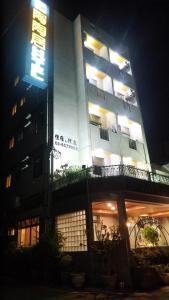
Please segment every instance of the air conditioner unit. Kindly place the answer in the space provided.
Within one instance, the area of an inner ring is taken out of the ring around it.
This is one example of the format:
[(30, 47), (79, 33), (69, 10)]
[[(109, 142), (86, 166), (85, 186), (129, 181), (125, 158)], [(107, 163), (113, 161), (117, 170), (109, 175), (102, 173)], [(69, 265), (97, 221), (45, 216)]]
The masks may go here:
[(101, 125), (101, 120), (100, 116), (99, 116), (93, 114), (88, 115), (90, 116), (90, 123), (97, 126), (100, 125)]

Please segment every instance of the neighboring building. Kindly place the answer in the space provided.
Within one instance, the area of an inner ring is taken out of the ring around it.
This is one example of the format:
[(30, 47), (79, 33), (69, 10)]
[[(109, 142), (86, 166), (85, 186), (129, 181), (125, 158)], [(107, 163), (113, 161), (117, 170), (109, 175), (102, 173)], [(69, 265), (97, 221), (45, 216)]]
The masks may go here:
[(112, 37), (79, 15), (73, 23), (58, 13), (54, 11), (53, 22), (53, 58), (50, 62), (53, 68), (53, 79), (49, 83), (48, 90), (21, 81), (23, 76), (16, 77), (13, 88), (10, 94), (5, 114), (4, 128), (6, 128), (5, 138), (4, 165), (4, 222), (9, 235), (14, 235), (17, 241), (18, 246), (30, 246), (36, 243), (40, 233), (44, 232), (47, 221), (51, 220), (63, 234), (66, 238), (63, 250), (85, 256), (83, 260), (90, 259), (91, 244), (101, 239), (117, 239), (122, 238), (127, 246), (124, 251), (123, 259), (116, 268), (119, 273), (119, 277), (129, 282), (128, 264), (127, 255), (129, 247), (133, 248), (146, 245), (140, 230), (146, 224), (150, 224), (159, 230), (159, 245), (169, 245), (169, 178), (161, 175), (154, 174), (151, 169), (141, 113), (129, 55), (126, 48), (118, 47)]

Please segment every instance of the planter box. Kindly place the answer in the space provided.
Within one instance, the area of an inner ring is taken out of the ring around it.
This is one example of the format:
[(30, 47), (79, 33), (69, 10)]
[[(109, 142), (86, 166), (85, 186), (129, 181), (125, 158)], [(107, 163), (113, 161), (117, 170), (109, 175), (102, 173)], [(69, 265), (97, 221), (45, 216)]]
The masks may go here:
[(73, 273), (71, 274), (72, 282), (73, 286), (78, 289), (83, 287), (85, 282), (85, 273)]

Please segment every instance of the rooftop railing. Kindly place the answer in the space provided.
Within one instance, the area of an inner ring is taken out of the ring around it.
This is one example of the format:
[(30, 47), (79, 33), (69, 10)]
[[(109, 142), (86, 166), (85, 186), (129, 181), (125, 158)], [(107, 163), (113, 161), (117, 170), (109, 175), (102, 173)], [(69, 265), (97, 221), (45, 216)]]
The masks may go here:
[(134, 178), (162, 184), (169, 185), (169, 177), (151, 172), (150, 172), (146, 170), (136, 168), (132, 166), (126, 165), (113, 165), (109, 166), (95, 166), (88, 168), (83, 169), (77, 172), (73, 172), (67, 175), (61, 176), (61, 177), (57, 179), (53, 178), (53, 188), (54, 190), (59, 189), (70, 184), (72, 184), (83, 180), (87, 178), (101, 178), (110, 177), (121, 176), (132, 177)]

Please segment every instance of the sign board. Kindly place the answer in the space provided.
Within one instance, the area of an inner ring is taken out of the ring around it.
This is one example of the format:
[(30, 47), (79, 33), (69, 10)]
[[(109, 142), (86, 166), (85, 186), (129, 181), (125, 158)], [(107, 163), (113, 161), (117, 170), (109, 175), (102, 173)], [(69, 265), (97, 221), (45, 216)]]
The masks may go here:
[(43, 89), (47, 87), (48, 83), (48, 64), (47, 60), (48, 44), (48, 28), (49, 10), (49, 6), (44, 2), (40, 0), (31, 0), (31, 25), (29, 38), (27, 47), (26, 58), (26, 65), (25, 74), (23, 78), (23, 81), (35, 86)]

